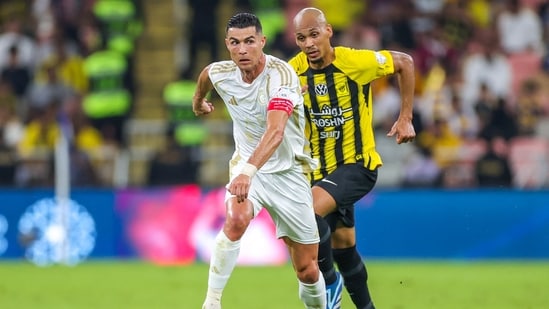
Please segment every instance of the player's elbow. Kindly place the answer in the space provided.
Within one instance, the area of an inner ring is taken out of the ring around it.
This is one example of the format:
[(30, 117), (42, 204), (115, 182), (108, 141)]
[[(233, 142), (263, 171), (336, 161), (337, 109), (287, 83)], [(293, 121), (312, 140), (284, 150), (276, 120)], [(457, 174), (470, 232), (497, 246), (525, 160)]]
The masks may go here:
[(400, 72), (405, 71), (413, 72), (414, 66), (414, 61), (412, 56), (406, 53), (393, 51), (392, 53), (394, 61), (395, 69), (396, 72)]

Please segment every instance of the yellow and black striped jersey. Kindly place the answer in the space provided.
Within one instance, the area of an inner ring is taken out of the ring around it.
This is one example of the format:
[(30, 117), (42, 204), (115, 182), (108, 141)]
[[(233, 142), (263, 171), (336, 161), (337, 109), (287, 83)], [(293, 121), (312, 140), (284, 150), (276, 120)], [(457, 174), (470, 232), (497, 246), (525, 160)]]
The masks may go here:
[(301, 85), (308, 87), (304, 97), (305, 111), (307, 120), (305, 133), (310, 142), (311, 156), (319, 161), (319, 166), (312, 175), (313, 182), (323, 178), (334, 170), (338, 165), (363, 162), (364, 166), (372, 170), (382, 165), (381, 156), (376, 152), (372, 120), (373, 113), (372, 104), (372, 96), (370, 83), (376, 79), (394, 73), (394, 66), (392, 56), (388, 51), (359, 50), (346, 47), (334, 47), (335, 59), (327, 68), (319, 70), (312, 69), (309, 65), (306, 55), (301, 52), (289, 61), (299, 76)]

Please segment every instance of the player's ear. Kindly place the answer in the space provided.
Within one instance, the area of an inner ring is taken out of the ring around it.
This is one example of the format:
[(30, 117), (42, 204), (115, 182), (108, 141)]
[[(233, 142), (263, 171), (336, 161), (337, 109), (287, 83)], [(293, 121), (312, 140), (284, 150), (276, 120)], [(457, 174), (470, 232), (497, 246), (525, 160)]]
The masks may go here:
[(333, 29), (331, 25), (332, 24), (326, 24), (325, 29), (328, 34), (329, 38), (332, 38), (333, 34)]

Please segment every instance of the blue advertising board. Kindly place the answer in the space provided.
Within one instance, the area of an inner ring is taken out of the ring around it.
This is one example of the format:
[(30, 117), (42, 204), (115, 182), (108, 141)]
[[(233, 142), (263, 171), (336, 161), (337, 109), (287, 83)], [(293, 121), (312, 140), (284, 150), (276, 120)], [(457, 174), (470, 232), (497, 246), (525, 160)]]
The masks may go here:
[[(40, 258), (37, 250), (53, 250), (29, 235), (29, 231), (41, 229), (40, 234), (51, 244), (61, 239), (70, 239), (79, 252), (69, 251), (82, 258), (120, 258), (133, 257), (146, 259), (159, 264), (181, 264), (208, 260), (213, 240), (224, 219), (223, 188), (205, 190), (194, 184), (175, 188), (111, 190), (74, 190), (71, 194), (71, 219), (74, 223), (68, 238), (55, 225), (56, 212), (46, 213), (42, 211), (55, 204), (52, 190), (0, 190), (0, 259)], [(477, 190), (455, 191), (419, 190), (375, 190), (356, 205), (357, 244), (361, 254), (366, 258), (395, 259), (549, 259), (549, 191), (485, 191)], [(240, 264), (279, 264), (287, 261), (284, 244), (275, 238), (274, 226), (266, 213), (261, 213), (250, 227), (243, 241)]]
[(375, 192), (357, 204), (357, 243), (363, 255), (382, 258), (434, 258), (457, 259), (499, 258), (549, 258), (549, 191), (509, 191), (505, 190), (481, 191), (474, 190), (466, 191), (392, 191)]

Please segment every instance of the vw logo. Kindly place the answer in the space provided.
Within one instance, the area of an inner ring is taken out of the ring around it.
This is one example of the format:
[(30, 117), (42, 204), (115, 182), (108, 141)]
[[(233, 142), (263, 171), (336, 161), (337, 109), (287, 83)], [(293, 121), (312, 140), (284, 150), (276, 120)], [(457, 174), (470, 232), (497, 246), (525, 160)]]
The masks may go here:
[(318, 84), (316, 85), (315, 86), (315, 91), (316, 95), (321, 96), (327, 95), (328, 89), (326, 84)]

